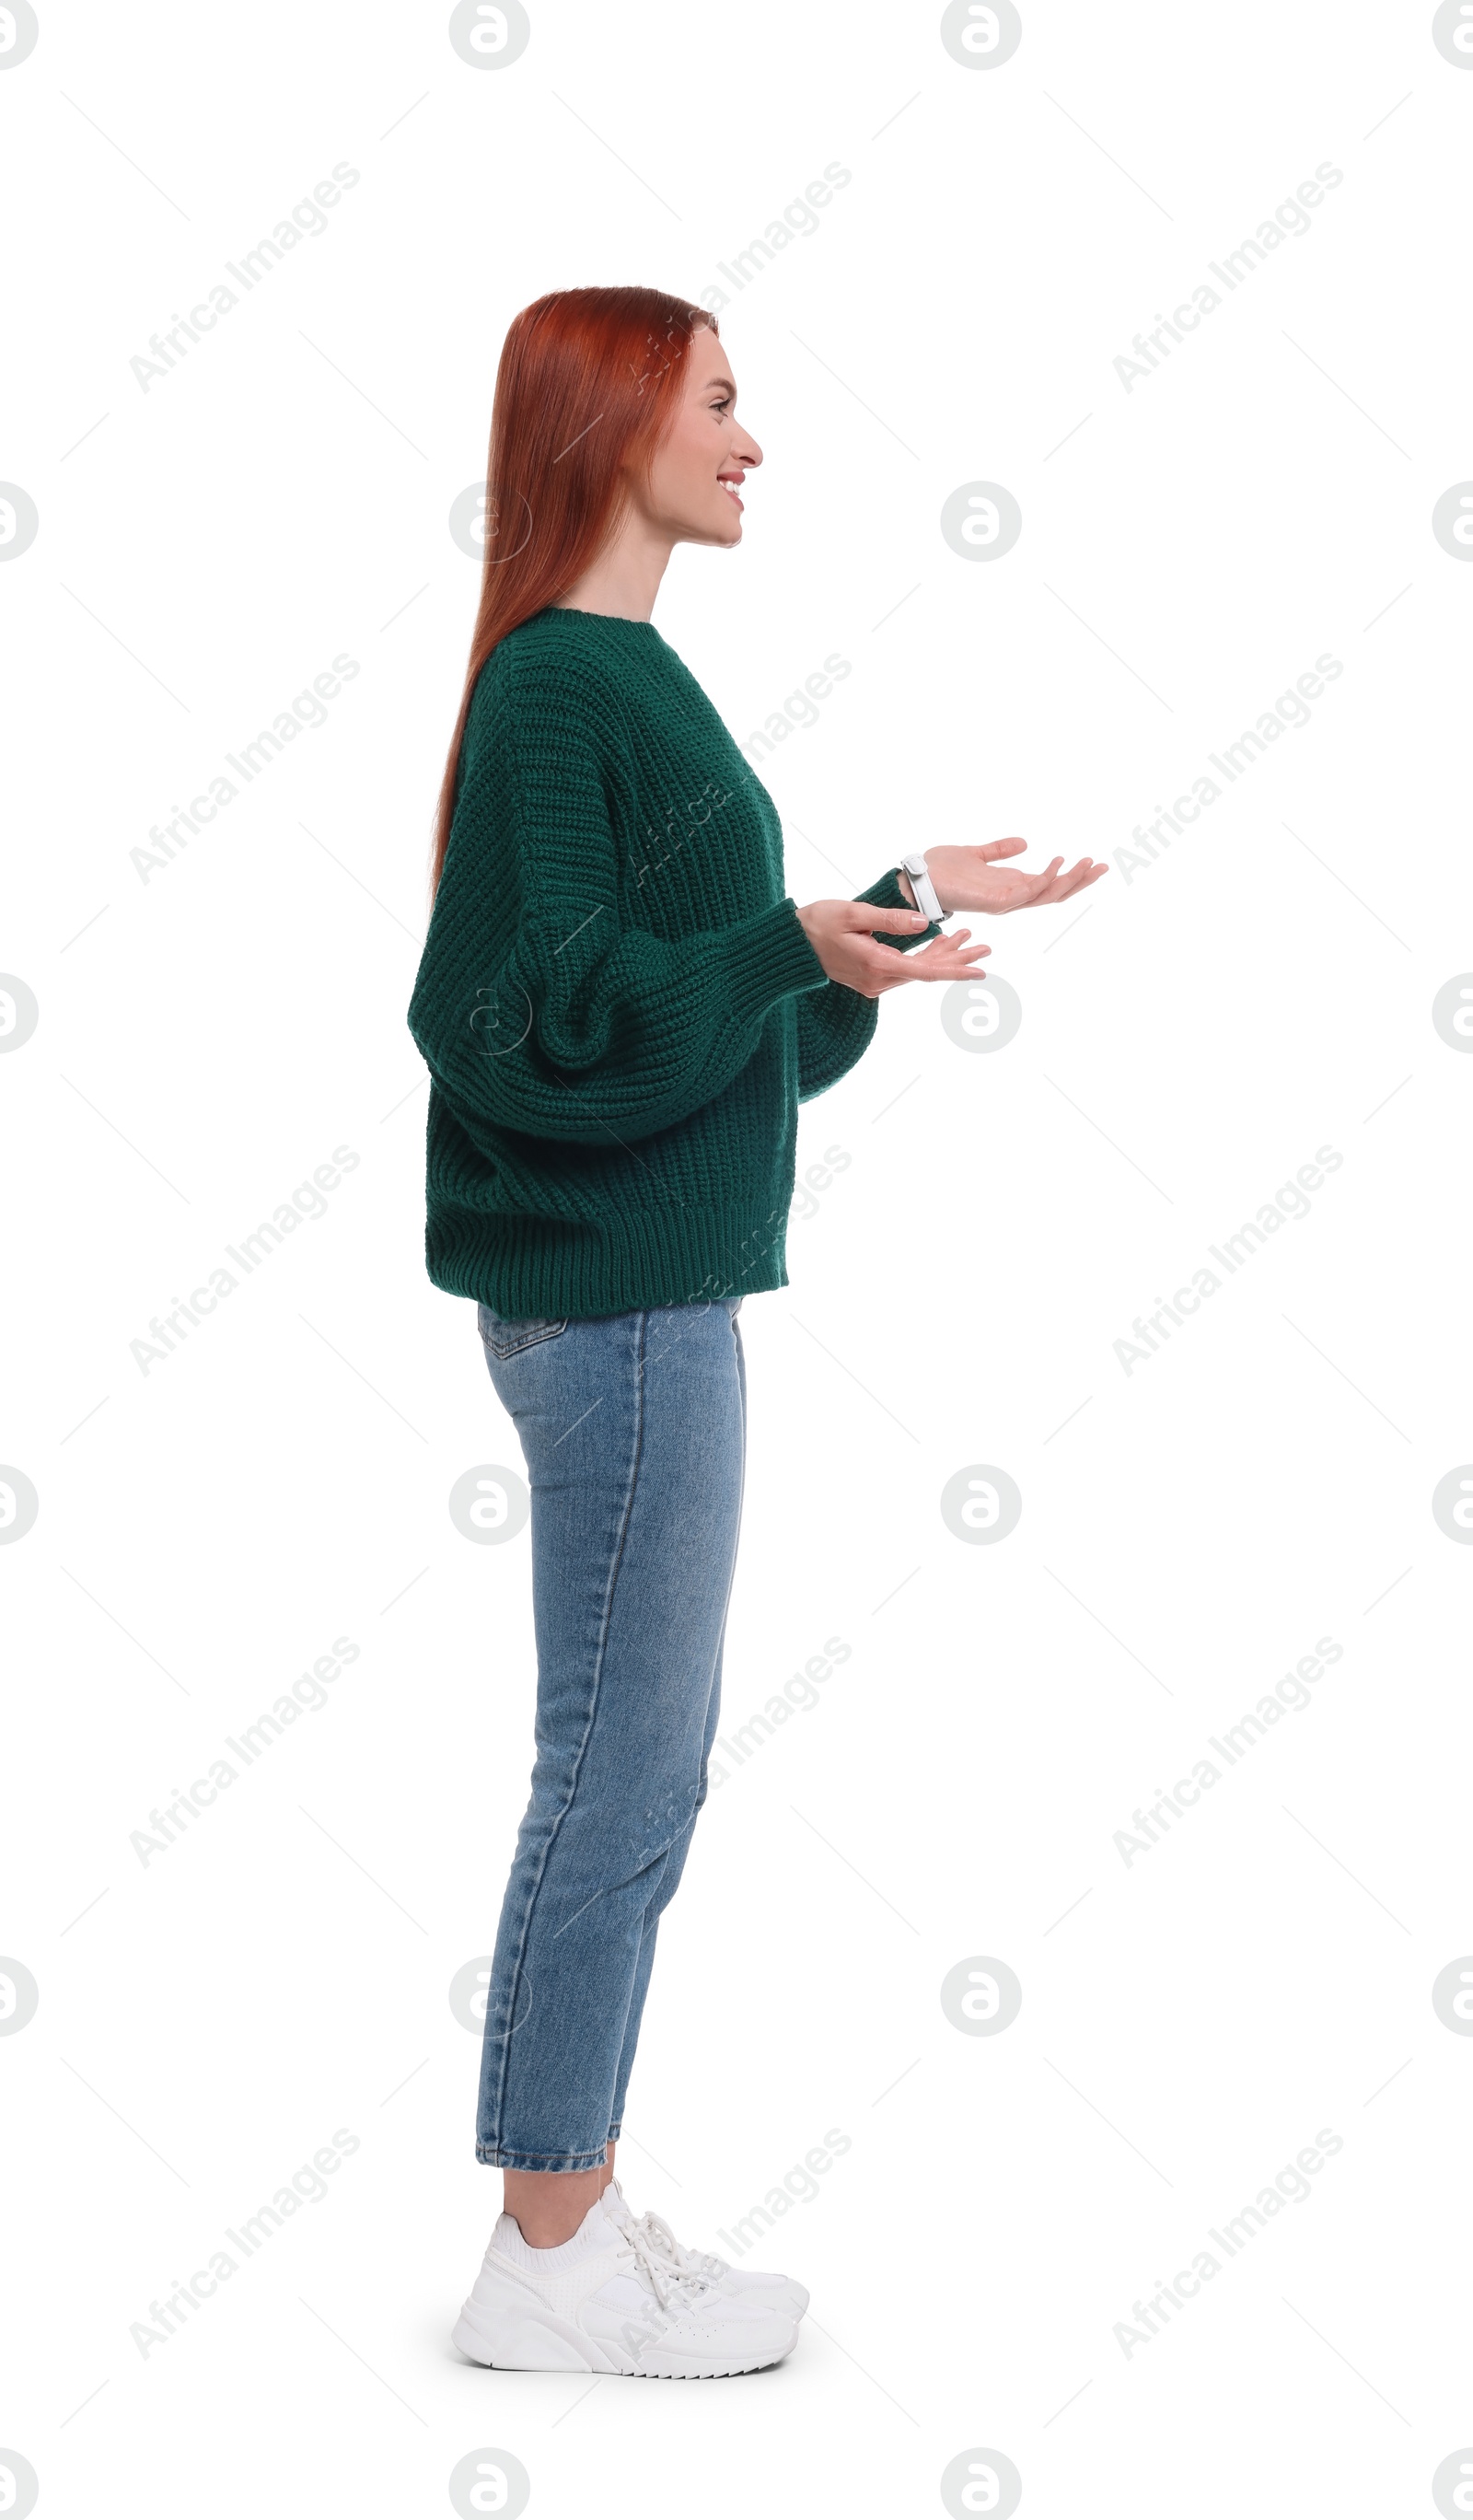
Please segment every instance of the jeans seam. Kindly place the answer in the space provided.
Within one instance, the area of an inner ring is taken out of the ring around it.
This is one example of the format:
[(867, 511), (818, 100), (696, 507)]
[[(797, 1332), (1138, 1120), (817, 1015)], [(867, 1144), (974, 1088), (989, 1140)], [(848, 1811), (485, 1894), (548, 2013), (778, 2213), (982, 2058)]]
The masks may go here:
[[(734, 1345), (737, 1353), (736, 1372), (738, 1395), (738, 1422), (740, 1430), (740, 1466), (732, 1563), (717, 1640), (716, 1668), (721, 1671), (724, 1655), (724, 1647), (739, 1550), (746, 1471), (747, 1432), (743, 1368), (740, 1355), (741, 1343), (736, 1308), (730, 1317)], [(703, 1756), (696, 1799), (690, 1825), (692, 1829), (708, 1796), (708, 1760)]]
[[(715, 1668), (721, 1668), (739, 1548), (747, 1460), (747, 1419), (743, 1351), (736, 1315), (741, 1298), (729, 1314), (736, 1357), (740, 1451), (740, 1468), (732, 1567), (717, 1640)], [(697, 1787), (691, 1816), (681, 1833), (690, 1841), (708, 1796), (708, 1758), (703, 1751)], [(624, 2102), (608, 2138), (618, 2141), (627, 2100), (627, 2080), (622, 2095), (616, 2078), (615, 2092)], [(622, 2045), (615, 2077), (623, 2064)], [(677, 1838), (663, 1852), (666, 1861)]]
[(534, 1883), (530, 1887), (520, 1922), (516, 1952), (509, 1979), (508, 2003), (510, 2025), (504, 2039), (496, 2097), (496, 2125), (503, 2124), (517, 2002), (535, 1906), (563, 1821), (575, 1798), (585, 1754), (596, 1718), (613, 1601), (633, 1507), (643, 1450), (645, 1405), (644, 1371), (647, 1311), (641, 1311), (637, 1358), (635, 1441), (618, 1538), (606, 1587), (587, 1721), (575, 1760), (569, 1789), (550, 1830)]

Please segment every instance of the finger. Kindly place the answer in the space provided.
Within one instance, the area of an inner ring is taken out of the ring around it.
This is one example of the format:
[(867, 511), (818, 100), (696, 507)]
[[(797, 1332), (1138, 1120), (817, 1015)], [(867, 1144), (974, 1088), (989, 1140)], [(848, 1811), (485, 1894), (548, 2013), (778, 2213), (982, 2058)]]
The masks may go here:
[(982, 845), (979, 854), (989, 862), (1026, 850), (1028, 844), (1026, 839), (1014, 836), (1000, 839), (992, 843)]
[(1054, 876), (1040, 898), (1050, 904), (1062, 901), (1070, 897), (1087, 878), (1079, 866), (1064, 874)]
[(890, 949), (878, 947), (865, 957), (864, 977), (882, 991), (914, 979), (945, 979), (962, 976), (974, 964), (991, 953), (991, 946), (985, 942), (965, 945), (970, 930), (960, 930), (956, 935), (942, 934), (912, 954), (898, 955)]
[(847, 914), (845, 924), (855, 929), (870, 931), (914, 932), (929, 923), (922, 913), (908, 909), (888, 909), (862, 902), (848, 902), (839, 905)]
[(916, 968), (914, 977), (934, 982), (948, 982), (961, 978), (985, 976), (980, 968), (982, 960), (991, 949), (980, 947), (930, 967)]

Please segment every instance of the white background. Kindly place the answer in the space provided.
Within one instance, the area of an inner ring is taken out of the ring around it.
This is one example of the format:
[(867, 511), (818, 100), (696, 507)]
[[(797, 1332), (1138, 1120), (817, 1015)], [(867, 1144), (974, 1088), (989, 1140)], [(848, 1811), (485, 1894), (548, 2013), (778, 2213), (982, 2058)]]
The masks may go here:
[[(1473, 2048), (1434, 2014), (1432, 1979), (1468, 1950), (1466, 1552), (1433, 1521), (1433, 1486), (1471, 1456), (1465, 1113), (1473, 1065), (1434, 1030), (1433, 995), (1473, 963), (1465, 739), (1470, 571), (1433, 538), (1434, 501), (1472, 472), (1465, 289), (1473, 77), (1439, 53), (1424, 6), (1027, 7), (1015, 57), (980, 72), (947, 53), (933, 10), (538, 7), (522, 58), (488, 73), (451, 49), (444, 8), (274, 4), (246, 12), (46, 7), (30, 59), (2, 73), (11, 380), (0, 472), (36, 503), (36, 540), (1, 572), (13, 845), (1, 966), (35, 993), (37, 1029), (0, 1067), (6, 1108), (11, 1342), (0, 1451), (37, 1489), (35, 1528), (0, 1555), (9, 1600), (2, 1949), (35, 1977), (36, 2017), (0, 2046), (11, 2152), (2, 2444), (25, 2456), (47, 2512), (438, 2512), (469, 2450), (512, 2452), (541, 2512), (940, 2512), (946, 2463), (981, 2445), (1014, 2462), (1028, 2512), (1430, 2513), (1434, 2468), (1470, 2440), (1467, 2087)], [(849, 1155), (788, 1234), (790, 1287), (743, 1307), (752, 1436), (726, 1699), (741, 1723), (835, 1634), (851, 1659), (713, 1795), (662, 1944), (628, 2117), (627, 2188), (706, 2246), (836, 2128), (852, 2144), (754, 2252), (811, 2285), (814, 2313), (788, 2364), (724, 2390), (647, 2390), (472, 2369), (447, 2342), (500, 2198), (471, 2150), (476, 2050), (446, 1991), (490, 1942), (532, 1751), (528, 1545), (471, 1547), (446, 1511), (463, 1470), (518, 1461), (473, 1325), (423, 1273), (424, 1073), (403, 1020), (424, 934), (427, 840), (477, 590), (446, 517), (482, 469), (497, 358), (512, 314), (546, 289), (601, 280), (727, 292), (722, 331), (764, 462), (737, 553), (678, 552), (654, 616), (742, 740), (835, 651), (854, 670), (767, 763), (798, 901), (863, 886), (912, 843), (1001, 836), (1113, 862), (1085, 903), (993, 923), (994, 965), (1024, 1004), (1016, 1039), (975, 1056), (943, 1029), (940, 990), (897, 991), (863, 1066), (802, 1114), (799, 1165)], [(130, 1836), (342, 1635), (359, 1660), (169, 1851), (142, 1864)], [(130, 854), (341, 652), (361, 667), (327, 713), (170, 864), (142, 876)], [(141, 2356), (129, 2328), (341, 2128), (359, 2150), (169, 2341)], [(310, 238), (146, 392), (129, 363), (342, 160), (361, 177)], [(361, 1158), (312, 1220), (147, 1373), (130, 1345), (341, 1145)], [(1150, 1852), (1126, 1865), (1115, 1835), (1325, 1636), (1342, 1659)], [(1326, 160), (1343, 174), (1311, 218), (1129, 393), (1112, 364)], [(1325, 1145), (1340, 1168), (1160, 1351), (1126, 1372), (1114, 1345)], [(1118, 853), (1323, 653), (1342, 675), (1154, 865)], [(1113, 2332), (1325, 2128), (1343, 2148), (1147, 2345)], [(944, 1482), (977, 1462), (1006, 1469), (1024, 1508), (1005, 1543), (966, 1546), (941, 1519)], [(1005, 2034), (961, 2036), (940, 2006), (945, 1972), (981, 1954), (1016, 1971), (1024, 2002)], [(1023, 534), (991, 565), (947, 547), (942, 503), (975, 479), (1012, 491)], [(852, 181), (745, 289), (717, 274), (835, 160)]]

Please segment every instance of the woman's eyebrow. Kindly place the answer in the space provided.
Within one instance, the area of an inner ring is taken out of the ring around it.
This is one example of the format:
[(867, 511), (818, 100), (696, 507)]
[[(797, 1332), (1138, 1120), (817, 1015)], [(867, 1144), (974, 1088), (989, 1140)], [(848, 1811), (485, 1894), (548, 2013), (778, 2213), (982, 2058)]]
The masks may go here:
[(735, 400), (736, 390), (733, 382), (728, 376), (718, 375), (707, 381), (707, 384), (702, 390), (708, 391), (717, 386), (723, 388), (729, 396)]

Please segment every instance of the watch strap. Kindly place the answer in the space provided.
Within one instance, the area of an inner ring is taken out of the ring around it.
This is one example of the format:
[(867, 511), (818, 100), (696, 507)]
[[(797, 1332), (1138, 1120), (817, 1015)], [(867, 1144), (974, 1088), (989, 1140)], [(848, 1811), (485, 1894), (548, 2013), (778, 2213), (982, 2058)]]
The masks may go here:
[(941, 922), (948, 914), (943, 909), (929, 874), (926, 858), (922, 851), (915, 851), (902, 858), (900, 866), (910, 879), (917, 907), (932, 922)]

